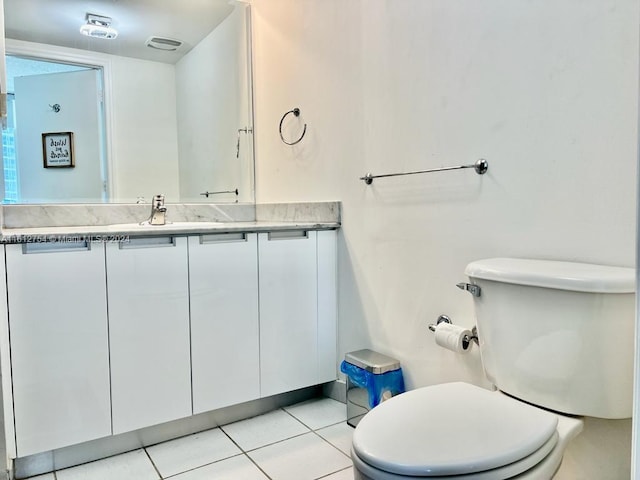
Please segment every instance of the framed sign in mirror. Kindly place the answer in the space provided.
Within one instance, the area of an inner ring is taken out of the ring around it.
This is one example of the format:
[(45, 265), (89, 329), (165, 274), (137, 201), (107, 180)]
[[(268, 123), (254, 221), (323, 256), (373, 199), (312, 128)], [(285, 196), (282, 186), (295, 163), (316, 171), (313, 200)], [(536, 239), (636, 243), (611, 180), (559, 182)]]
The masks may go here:
[(72, 168), (76, 165), (74, 163), (73, 138), (73, 132), (55, 132), (51, 133), (42, 133), (43, 157), (43, 162), (44, 168)]

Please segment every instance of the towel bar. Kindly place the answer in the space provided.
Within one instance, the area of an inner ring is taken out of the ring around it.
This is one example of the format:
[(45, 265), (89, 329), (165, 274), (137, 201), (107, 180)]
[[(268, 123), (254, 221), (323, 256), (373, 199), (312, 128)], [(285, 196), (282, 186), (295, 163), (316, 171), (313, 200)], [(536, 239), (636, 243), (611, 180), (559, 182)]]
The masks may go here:
[(360, 177), (367, 185), (371, 185), (373, 183), (373, 179), (378, 178), (410, 175), (443, 171), (462, 169), (472, 168), (480, 175), (484, 174), (488, 169), (488, 161), (484, 159), (479, 159), (474, 164), (468, 165), (463, 165), (448, 167), (443, 167), (418, 171), (407, 172), (376, 175), (372, 175), (371, 173), (367, 173), (364, 177)]
[(206, 191), (199, 194), (207, 198), (211, 195), (233, 193), (237, 196), (239, 192), (237, 188), (234, 190), (216, 191), (214, 192)]

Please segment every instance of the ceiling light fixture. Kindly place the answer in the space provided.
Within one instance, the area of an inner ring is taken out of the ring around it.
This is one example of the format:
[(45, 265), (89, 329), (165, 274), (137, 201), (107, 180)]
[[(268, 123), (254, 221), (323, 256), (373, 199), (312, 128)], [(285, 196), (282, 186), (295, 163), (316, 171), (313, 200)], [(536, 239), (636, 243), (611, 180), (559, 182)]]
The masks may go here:
[(107, 39), (115, 39), (118, 34), (117, 30), (111, 27), (112, 18), (86, 13), (86, 23), (80, 27), (80, 33), (89, 37)]

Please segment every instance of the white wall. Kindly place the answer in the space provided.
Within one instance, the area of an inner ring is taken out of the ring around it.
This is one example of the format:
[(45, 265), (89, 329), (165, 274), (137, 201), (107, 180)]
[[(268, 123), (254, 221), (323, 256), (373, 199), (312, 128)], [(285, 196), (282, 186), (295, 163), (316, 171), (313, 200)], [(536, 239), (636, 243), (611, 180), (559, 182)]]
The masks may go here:
[[(17, 124), (15, 144), (20, 160), (17, 165), (18, 169), (19, 191), (21, 201), (25, 203), (42, 203), (59, 201), (86, 202), (103, 198), (103, 180), (101, 166), (100, 130), (101, 122), (98, 97), (99, 72), (91, 69), (80, 71), (30, 75), (15, 78), (15, 112)], [(72, 154), (74, 168), (43, 168), (43, 134), (48, 132), (73, 132), (65, 149)], [(59, 111), (45, 111), (42, 106), (57, 103), (62, 106)]]
[[(204, 201), (201, 192), (239, 190), (238, 200), (244, 202), (253, 201), (253, 153), (249, 135), (242, 133), (239, 155), (236, 146), (238, 130), (251, 126), (247, 79), (247, 37), (244, 5), (237, 5), (233, 12), (204, 39), (176, 64), (177, 101), (180, 190), (182, 201)], [(212, 201), (236, 201), (235, 193), (211, 197)]]
[[(484, 382), (477, 351), (462, 357), (436, 347), (426, 326), (441, 313), (449, 314), (457, 325), (473, 326), (471, 296), (456, 289), (468, 261), (495, 256), (560, 259), (628, 266), (634, 266), (636, 148), (638, 88), (638, 2), (631, 0), (486, 0), (253, 0), (256, 95), (257, 202), (342, 200), (343, 214), (339, 256), (339, 353), (370, 347), (401, 359), (409, 388), (452, 380)], [(628, 478), (629, 448), (612, 448), (630, 443), (628, 420), (594, 428), (591, 421), (568, 455), (563, 469), (565, 478), (603, 478), (593, 474), (605, 465), (612, 478)], [(489, 160), (489, 172), (481, 178), (470, 170), (379, 180), (369, 187), (357, 178), (368, 172), (383, 173), (471, 163), (481, 156)], [(290, 148), (281, 142), (276, 129), (281, 115), (297, 105), (309, 130), (301, 144)]]
[(179, 187), (175, 77), (175, 69), (173, 65), (124, 57), (112, 57), (112, 146), (114, 197), (112, 201), (136, 201), (136, 197), (143, 196), (148, 203), (155, 194), (164, 193), (168, 202), (179, 202)]

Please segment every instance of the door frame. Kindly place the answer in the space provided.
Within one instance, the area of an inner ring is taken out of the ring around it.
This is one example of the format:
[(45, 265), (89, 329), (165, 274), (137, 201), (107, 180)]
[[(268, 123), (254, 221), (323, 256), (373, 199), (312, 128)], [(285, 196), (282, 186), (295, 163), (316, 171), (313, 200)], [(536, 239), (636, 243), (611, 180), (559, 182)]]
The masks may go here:
[(109, 55), (105, 54), (62, 47), (10, 39), (5, 39), (5, 54), (31, 58), (36, 60), (51, 61), (85, 66), (102, 70), (103, 80), (103, 103), (104, 125), (104, 149), (107, 187), (106, 191), (107, 197), (106, 201), (110, 202), (115, 196), (114, 182), (111, 180), (115, 177), (112, 142), (113, 122), (112, 113), (112, 63)]
[(638, 290), (640, 287), (640, 115), (639, 117), (636, 157), (637, 172), (636, 177), (636, 225), (635, 248), (636, 253), (635, 268), (636, 292), (635, 329), (634, 376), (634, 395), (632, 419), (631, 464), (631, 478), (640, 478), (640, 294)]

